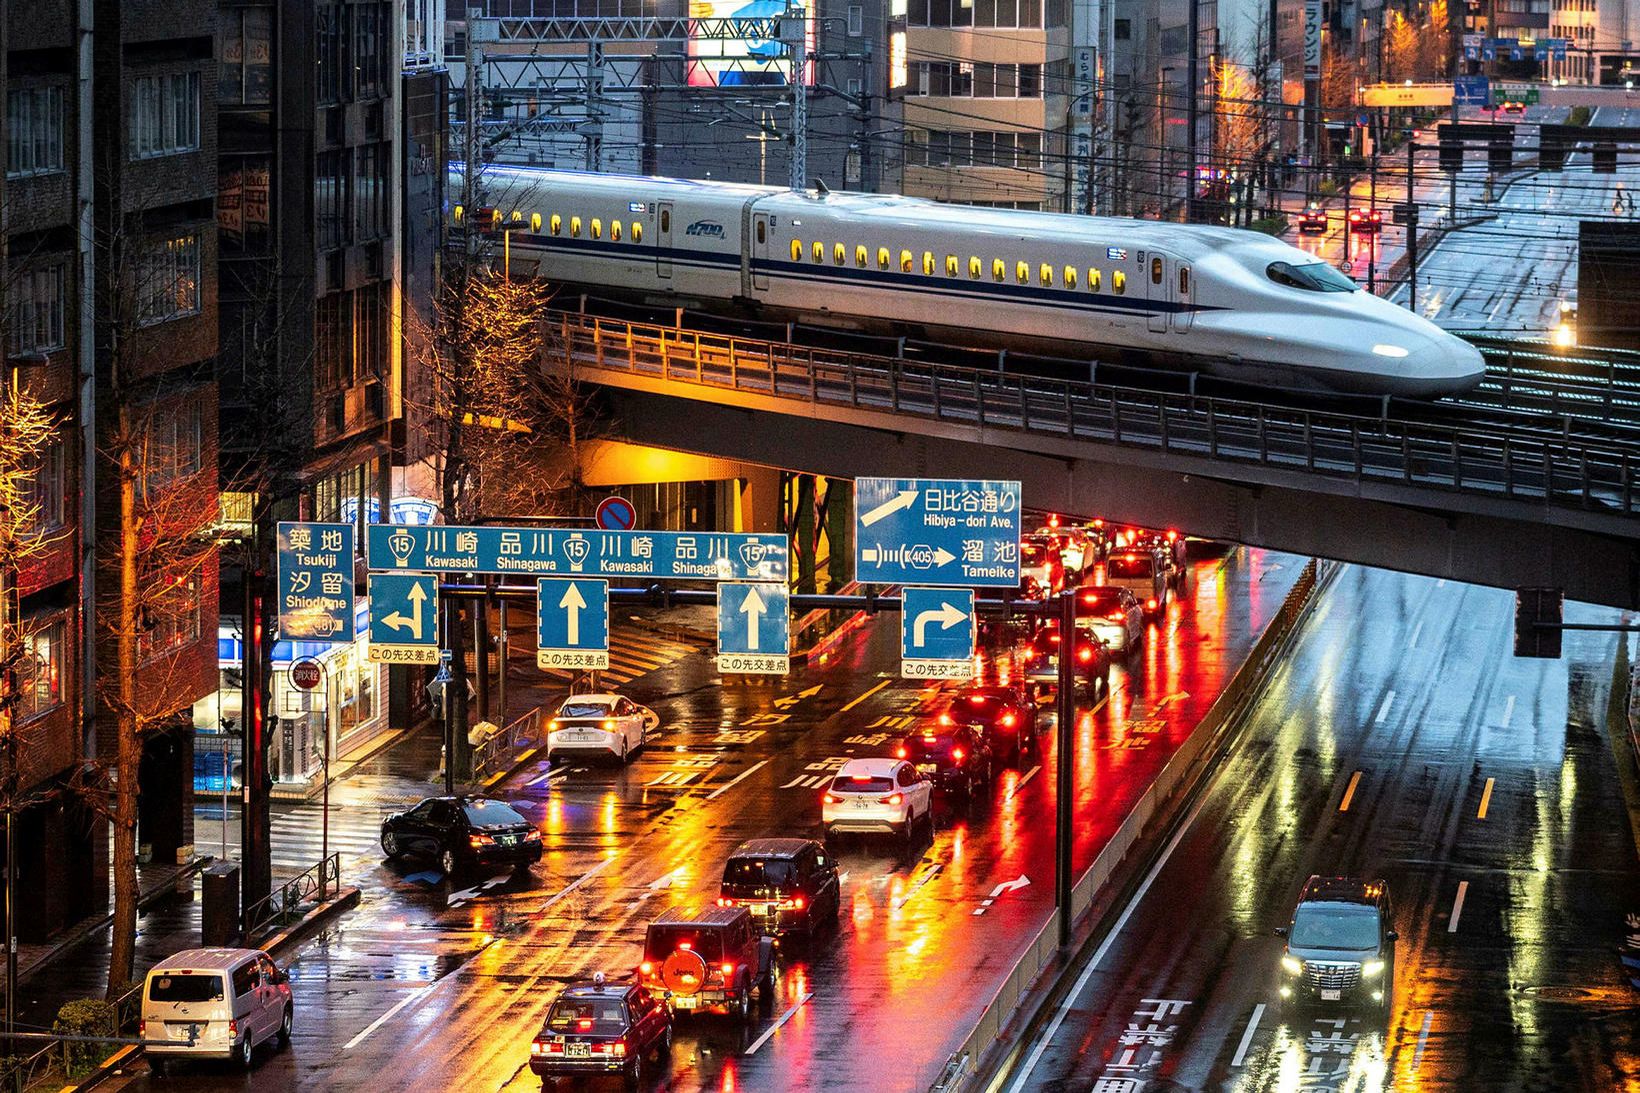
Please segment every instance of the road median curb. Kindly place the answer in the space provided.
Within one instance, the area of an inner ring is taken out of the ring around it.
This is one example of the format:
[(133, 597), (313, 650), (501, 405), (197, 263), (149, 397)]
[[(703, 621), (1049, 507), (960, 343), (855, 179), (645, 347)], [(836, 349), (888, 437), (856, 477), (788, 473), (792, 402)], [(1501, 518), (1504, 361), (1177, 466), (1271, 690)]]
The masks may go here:
[[(1059, 912), (1055, 912), (1027, 946), (970, 1031), (929, 1088), (930, 1093), (952, 1093), (998, 1089), (1050, 1009), (1069, 987), (1067, 972), (1082, 963), (1104, 931), (1100, 929), (1120, 895), (1137, 884), (1163, 835), (1178, 821), (1240, 720), (1240, 715), (1280, 661), (1298, 625), (1316, 599), (1316, 592), (1335, 570), (1312, 560), (1239, 669), (1179, 749), (1175, 752), (1073, 888), (1071, 906), (1073, 942), (1062, 952), (1057, 945)], [(1148, 846), (1152, 854), (1132, 854), (1134, 848)]]

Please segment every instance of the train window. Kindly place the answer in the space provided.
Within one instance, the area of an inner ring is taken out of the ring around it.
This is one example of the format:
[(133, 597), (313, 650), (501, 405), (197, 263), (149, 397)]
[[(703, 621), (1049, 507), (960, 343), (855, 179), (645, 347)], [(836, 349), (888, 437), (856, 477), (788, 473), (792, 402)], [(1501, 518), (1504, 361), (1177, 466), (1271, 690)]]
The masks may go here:
[(1041, 263), (1039, 270), (1039, 275), (1040, 281), (1043, 286), (1052, 287), (1055, 282), (1055, 276), (1053, 264), (1045, 263)]
[(884, 247), (879, 247), (877, 253), (877, 260), (879, 268), (886, 270), (890, 268), (891, 260), (889, 248)]
[(593, 218), (590, 222), (590, 236), (594, 239), (600, 239), (602, 236), (602, 223), (601, 218)]
[(838, 266), (846, 264), (846, 248), (841, 242), (834, 244), (833, 253), (833, 262)]
[(610, 227), (610, 237), (612, 241), (619, 242), (622, 238), (622, 225), (620, 221), (612, 219)]
[(560, 235), (562, 227), (562, 217), (558, 214), (552, 214), (550, 218), (550, 230), (552, 235)]
[(643, 235), (643, 226), (641, 222), (635, 221), (631, 223), (631, 240), (635, 243), (641, 243)]
[(663, 208), (660, 212), (659, 225), (661, 233), (665, 234), (670, 232), (670, 210)]
[(1112, 289), (1115, 294), (1120, 295), (1125, 293), (1126, 277), (1125, 272), (1121, 270), (1113, 271), (1112, 285)]
[(935, 259), (933, 253), (924, 251), (923, 255), (922, 264), (923, 272), (925, 276), (932, 276), (935, 272)]
[(1154, 257), (1151, 261), (1151, 279), (1153, 284), (1160, 285), (1163, 279), (1163, 259), (1159, 257)]
[(971, 256), (969, 260), (968, 271), (970, 279), (979, 279), (982, 275), (982, 263), (980, 258), (976, 256)]
[(812, 261), (818, 263), (825, 261), (825, 245), (820, 241), (815, 241), (812, 245)]
[(858, 244), (855, 248), (855, 265), (859, 268), (865, 268), (868, 264), (868, 256), (867, 247)]
[(993, 280), (997, 282), (1001, 282), (1005, 280), (1005, 275), (1006, 265), (1003, 259), (994, 259), (992, 265), (992, 272)]
[(1267, 268), (1267, 277), (1278, 284), (1311, 291), (1344, 292), (1356, 291), (1360, 286), (1325, 262), (1307, 263), (1295, 266), (1285, 262), (1273, 262)]
[(1188, 296), (1190, 289), (1190, 279), (1189, 268), (1184, 266), (1180, 266), (1178, 272), (1179, 294), (1182, 296)]
[(792, 261), (800, 261), (802, 257), (803, 245), (801, 241), (793, 239), (790, 246)]
[(578, 237), (581, 232), (581, 218), (577, 216), (572, 216), (570, 224), (570, 231), (572, 236)]
[(1097, 292), (1101, 288), (1101, 271), (1096, 268), (1089, 268), (1087, 276), (1087, 283), (1089, 290)]
[(1072, 289), (1076, 288), (1078, 284), (1078, 271), (1076, 267), (1070, 266), (1064, 267), (1064, 278), (1065, 286)]
[(959, 276), (959, 261), (956, 255), (946, 255), (946, 275), (949, 277), (955, 277)]
[(909, 274), (913, 271), (913, 265), (914, 259), (911, 251), (903, 249), (900, 253), (900, 264), (901, 272)]
[(1016, 263), (1016, 278), (1019, 283), (1024, 284), (1029, 283), (1029, 264), (1023, 260)]

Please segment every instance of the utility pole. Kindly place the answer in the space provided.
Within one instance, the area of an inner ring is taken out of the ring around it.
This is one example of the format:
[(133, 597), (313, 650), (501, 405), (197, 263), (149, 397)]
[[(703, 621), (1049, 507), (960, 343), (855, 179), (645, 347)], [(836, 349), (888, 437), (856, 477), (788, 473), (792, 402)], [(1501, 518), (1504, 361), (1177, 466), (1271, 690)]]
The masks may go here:
[(872, 136), (871, 127), (872, 95), (869, 90), (864, 90), (861, 96), (859, 106), (861, 113), (861, 127), (859, 141), (859, 181), (861, 191), (876, 192), (877, 186), (874, 177), (875, 165), (872, 156)]
[(594, 39), (587, 44), (587, 69), (585, 83), (585, 100), (584, 107), (586, 118), (582, 128), (584, 144), (584, 169), (589, 172), (595, 172), (601, 169), (602, 112), (602, 97), (604, 86), (604, 53), (601, 41)]
[(1198, 158), (1198, 104), (1200, 85), (1199, 68), (1200, 0), (1188, 0), (1189, 7), (1188, 32), (1187, 80), (1189, 85), (1187, 101), (1187, 141), (1188, 145), (1185, 208), (1185, 222), (1194, 222), (1196, 218), (1196, 205)]
[(1415, 201), (1414, 172), (1416, 143), (1409, 139), (1407, 143), (1407, 169), (1406, 182), (1408, 214), (1406, 249), (1408, 257), (1409, 281), (1409, 294), (1408, 305), (1410, 310), (1417, 312), (1417, 259), (1418, 207)]
[(793, 192), (803, 192), (807, 187), (806, 151), (807, 147), (807, 90), (805, 81), (808, 58), (807, 47), (807, 19), (803, 7), (788, 8), (782, 24), (782, 37), (786, 39), (793, 61), (791, 80), (792, 102), (792, 124), (789, 187)]
[(481, 93), (481, 80), (479, 71), (482, 58), (477, 45), (476, 25), (482, 16), (482, 9), (470, 6), (467, 11), (464, 60), (465, 78), (463, 161), (463, 190), (462, 201), (469, 227), (464, 231), (465, 251), (469, 264), (476, 255), (477, 237), (470, 227), (478, 196), (478, 169), (480, 161), (479, 118), (478, 104)]
[[(1450, 171), (1449, 208), (1448, 225), (1449, 229), (1456, 229), (1456, 213), (1458, 178), (1459, 171)], [(1454, 96), (1451, 108), (1451, 122), (1453, 127), (1452, 131), (1455, 137), (1462, 143), (1457, 127), (1459, 119), (1459, 112), (1456, 95)]]

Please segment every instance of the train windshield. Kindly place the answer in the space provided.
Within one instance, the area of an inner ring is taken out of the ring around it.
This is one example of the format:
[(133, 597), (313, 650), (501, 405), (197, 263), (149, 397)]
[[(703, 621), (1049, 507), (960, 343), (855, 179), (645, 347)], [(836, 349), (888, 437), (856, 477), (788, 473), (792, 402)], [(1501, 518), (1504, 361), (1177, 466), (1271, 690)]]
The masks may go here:
[(1351, 292), (1357, 290), (1357, 283), (1324, 262), (1319, 262), (1296, 265), (1278, 261), (1267, 266), (1267, 276), (1274, 282), (1290, 287), (1312, 291), (1333, 292)]

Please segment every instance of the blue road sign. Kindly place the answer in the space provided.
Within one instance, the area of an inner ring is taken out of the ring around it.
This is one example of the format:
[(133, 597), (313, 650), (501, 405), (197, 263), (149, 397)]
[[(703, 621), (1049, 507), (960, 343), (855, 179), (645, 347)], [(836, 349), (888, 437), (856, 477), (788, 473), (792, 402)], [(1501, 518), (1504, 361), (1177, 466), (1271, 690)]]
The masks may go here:
[(537, 666), (543, 669), (607, 670), (609, 666), (609, 584), (607, 580), (592, 578), (542, 578), (537, 581)]
[(279, 522), (277, 529), (277, 630), (281, 639), (349, 643), (355, 636), (354, 527), (349, 524)]
[(753, 674), (786, 674), (789, 670), (790, 637), (788, 588), (782, 583), (726, 583), (718, 583), (718, 671), (728, 673)]
[(630, 530), (635, 527), (636, 519), (635, 508), (631, 501), (619, 496), (611, 496), (600, 502), (596, 510), (596, 521), (599, 528), (607, 530)]
[(856, 580), (871, 583), (1015, 587), (1020, 581), (1021, 486), (1014, 481), (890, 479), (862, 478), (855, 485)]
[(488, 527), (370, 525), (366, 530), (370, 569), (607, 577), (641, 577), (684, 580), (787, 580), (789, 573), (789, 547), (787, 535), (708, 532), (621, 531)]
[(901, 675), (906, 678), (966, 679), (972, 677), (975, 646), (975, 595), (972, 589), (905, 587), (903, 591), (901, 622)]
[(1453, 81), (1455, 105), (1490, 106), (1490, 96), (1489, 79), (1485, 76), (1466, 76), (1456, 76)]
[(438, 584), (436, 576), (425, 574), (380, 573), (369, 575), (369, 639), (368, 660), (377, 662), (407, 664), (439, 664), (439, 613)]

